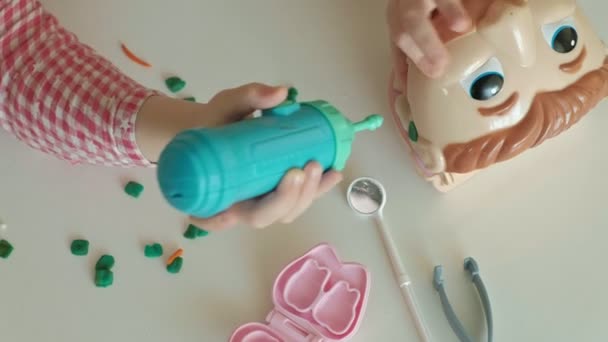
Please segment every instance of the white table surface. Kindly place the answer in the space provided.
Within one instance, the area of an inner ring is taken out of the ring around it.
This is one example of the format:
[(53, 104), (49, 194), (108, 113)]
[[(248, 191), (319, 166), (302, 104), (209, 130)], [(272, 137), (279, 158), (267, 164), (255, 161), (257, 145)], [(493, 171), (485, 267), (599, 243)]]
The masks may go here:
[[(380, 178), (390, 193), (384, 217), (394, 232), (434, 341), (455, 341), (431, 283), (433, 266), (445, 265), (448, 292), (467, 329), (481, 338), (486, 333), (476, 292), (462, 270), (462, 259), (471, 255), (478, 261), (493, 303), (496, 341), (605, 341), (608, 337), (604, 322), (608, 312), (608, 296), (602, 294), (608, 277), (603, 267), (608, 256), (608, 212), (606, 206), (608, 159), (601, 150), (608, 142), (604, 128), (608, 126), (608, 105), (604, 102), (573, 130), (507, 164), (490, 169), (448, 195), (441, 195), (417, 177), (388, 115), (387, 92), (389, 65), (383, 1), (359, 0), (270, 0), (248, 1), (224, 0), (47, 0), (42, 2), (68, 27), (139, 82), (163, 90), (163, 75), (174, 72), (188, 81), (187, 91), (203, 101), (220, 89), (252, 81), (295, 84), (300, 90), (301, 99), (328, 99), (356, 120), (376, 111), (390, 120), (380, 132), (358, 136), (344, 185), (316, 204), (304, 217), (289, 227), (279, 226), (262, 231), (238, 229), (192, 241), (181, 238), (185, 220), (162, 200), (155, 182), (154, 170), (70, 166), (26, 147), (0, 132), (0, 215), (10, 227), (0, 233), (17, 247), (9, 260), (0, 260), (0, 341), (226, 341), (234, 329), (245, 322), (262, 321), (272, 308), (271, 287), (280, 269), (321, 241), (334, 244), (343, 259), (365, 264), (373, 274), (368, 310), (355, 341), (418, 341), (414, 326), (397, 288), (373, 223), (353, 216), (342, 195), (348, 181), (362, 175)], [(185, 265), (179, 276), (168, 275), (161, 261), (143, 258), (143, 244), (162, 241), (168, 251), (178, 246), (185, 248)], [(116, 256), (115, 285), (105, 290), (93, 286), (93, 265), (102, 252)], [(608, 38), (608, 23), (604, 19), (608, 4), (599, 0), (581, 1), (602, 36)], [(141, 69), (122, 56), (117, 44), (120, 39), (155, 65), (154, 70)], [(91, 253), (85, 258), (71, 256), (68, 243), (77, 236), (91, 240)], [(145, 193), (138, 201), (123, 195), (122, 184), (132, 178), (146, 185)]]

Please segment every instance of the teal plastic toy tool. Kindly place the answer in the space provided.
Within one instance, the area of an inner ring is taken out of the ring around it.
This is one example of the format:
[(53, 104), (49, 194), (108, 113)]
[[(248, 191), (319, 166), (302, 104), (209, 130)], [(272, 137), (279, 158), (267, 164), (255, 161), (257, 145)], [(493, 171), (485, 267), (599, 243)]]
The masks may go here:
[(311, 161), (317, 161), (326, 171), (331, 169), (342, 171), (351, 153), (351, 146), (357, 132), (377, 129), (383, 124), (383, 118), (378, 115), (371, 115), (361, 122), (353, 123), (327, 101), (296, 102), (297, 90), (292, 88), (286, 101), (279, 106), (263, 111), (260, 117), (220, 127), (188, 130), (179, 134), (165, 147), (158, 161), (157, 175), (161, 191), (166, 200), (175, 208), (194, 217), (207, 218), (222, 212), (238, 202), (258, 197), (274, 190), (288, 170), (295, 168), (302, 168)]

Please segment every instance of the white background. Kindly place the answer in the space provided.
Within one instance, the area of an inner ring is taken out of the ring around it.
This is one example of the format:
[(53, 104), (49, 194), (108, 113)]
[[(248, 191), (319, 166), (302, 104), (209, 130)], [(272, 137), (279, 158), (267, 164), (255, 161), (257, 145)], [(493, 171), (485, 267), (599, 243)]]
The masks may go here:
[[(343, 259), (365, 264), (373, 274), (368, 312), (354, 341), (417, 341), (416, 332), (398, 291), (373, 224), (352, 215), (342, 195), (349, 180), (363, 175), (379, 178), (390, 192), (385, 214), (410, 273), (434, 341), (455, 341), (431, 284), (433, 267), (438, 263), (446, 267), (447, 288), (456, 309), (470, 332), (483, 338), (485, 329), (475, 290), (462, 272), (462, 259), (471, 255), (478, 261), (493, 303), (497, 341), (605, 341), (608, 337), (604, 322), (608, 312), (608, 297), (602, 294), (608, 277), (605, 268), (608, 215), (606, 200), (608, 160), (605, 153), (608, 106), (603, 104), (569, 132), (507, 164), (494, 167), (449, 195), (441, 195), (417, 177), (388, 115), (387, 86), (390, 67), (382, 0), (261, 0), (255, 1), (215, 0), (47, 0), (42, 2), (68, 27), (132, 77), (148, 86), (163, 90), (163, 76), (177, 73), (189, 83), (185, 93), (204, 101), (221, 89), (252, 81), (293, 84), (299, 88), (302, 100), (327, 99), (355, 120), (373, 112), (385, 115), (387, 124), (375, 134), (361, 134), (356, 141), (343, 186), (316, 204), (301, 220), (288, 227), (278, 226), (262, 231), (237, 229), (191, 242), (180, 237), (186, 220), (163, 202), (156, 185), (154, 170), (71, 166), (26, 148), (5, 133), (0, 133), (0, 215), (10, 227), (0, 234), (17, 247), (9, 260), (0, 260), (0, 341), (226, 341), (235, 328), (250, 321), (262, 321), (272, 308), (271, 291), (275, 276), (287, 264), (321, 241), (334, 244)], [(143, 245), (156, 241), (163, 243), (168, 252), (181, 245), (185, 250), (185, 265), (180, 275), (168, 275), (161, 261), (143, 258)], [(116, 256), (115, 285), (100, 290), (93, 285), (93, 264), (103, 252)], [(602, 37), (608, 37), (605, 1), (581, 1)], [(153, 70), (142, 69), (125, 58), (119, 50), (119, 39), (156, 66)], [(91, 253), (85, 258), (70, 255), (70, 240), (81, 236), (91, 241)], [(135, 200), (123, 195), (122, 184), (133, 178), (147, 186), (141, 199)]]

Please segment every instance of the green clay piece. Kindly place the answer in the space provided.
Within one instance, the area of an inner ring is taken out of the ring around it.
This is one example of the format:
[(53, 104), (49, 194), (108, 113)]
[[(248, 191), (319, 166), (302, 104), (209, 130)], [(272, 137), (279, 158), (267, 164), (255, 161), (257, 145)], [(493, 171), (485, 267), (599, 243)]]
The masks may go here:
[(412, 120), (409, 125), (408, 132), (409, 137), (413, 142), (417, 142), (419, 138), (419, 137), (416, 125), (415, 124)]
[(196, 98), (194, 97), (188, 97), (184, 98), (185, 101), (196, 102)]
[(297, 97), (299, 93), (297, 89), (293, 87), (291, 87), (290, 89), (289, 87), (288, 93), (287, 100), (290, 101), (296, 102), (297, 98)]
[(197, 237), (205, 237), (209, 235), (209, 232), (205, 230), (201, 229), (198, 229), (197, 233)]
[(102, 270), (109, 270), (114, 266), (115, 262), (115, 260), (113, 256), (109, 255), (103, 255), (98, 261), (96, 264), (95, 268), (97, 271)]
[(203, 230), (192, 224), (190, 224), (187, 228), (187, 229), (184, 233), (184, 237), (188, 239), (195, 239), (198, 237), (204, 237), (208, 235), (209, 234), (207, 231)]
[(195, 239), (197, 236), (197, 230), (198, 228), (192, 225), (189, 225), (186, 231), (184, 232), (183, 236), (188, 239)]
[(137, 198), (140, 196), (144, 189), (144, 186), (136, 182), (132, 181), (129, 181), (125, 187), (125, 193), (132, 197)]
[(145, 248), (144, 253), (146, 257), (151, 258), (157, 258), (163, 255), (163, 249), (161, 245), (157, 243), (150, 245), (146, 245)]
[(77, 239), (72, 241), (70, 249), (72, 254), (78, 256), (85, 256), (88, 254), (89, 250), (89, 241), (81, 239)]
[(168, 78), (164, 81), (167, 87), (171, 92), (176, 93), (182, 90), (186, 86), (186, 82), (180, 78), (175, 76), (173, 77)]
[(8, 241), (4, 240), (0, 240), (0, 258), (7, 259), (10, 255), (14, 249), (13, 247)]
[(167, 265), (167, 271), (172, 274), (176, 274), (180, 272), (183, 264), (183, 258), (181, 257), (179, 257), (175, 259), (171, 264)]
[(105, 288), (111, 286), (113, 283), (114, 278), (113, 276), (113, 272), (107, 269), (98, 269), (100, 270), (96, 270), (95, 277), (95, 283), (97, 287), (100, 287)]

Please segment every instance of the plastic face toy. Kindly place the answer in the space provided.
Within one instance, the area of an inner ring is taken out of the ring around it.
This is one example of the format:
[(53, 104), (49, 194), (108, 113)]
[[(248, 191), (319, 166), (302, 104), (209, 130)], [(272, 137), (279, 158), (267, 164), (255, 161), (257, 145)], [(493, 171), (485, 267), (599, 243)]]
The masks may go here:
[[(464, 4), (472, 15), (474, 27), (470, 32), (460, 35), (443, 28), (441, 16), (433, 19), (452, 56), (447, 72), (440, 78), (434, 79), (427, 78), (411, 63), (399, 77), (394, 78), (391, 100), (394, 115), (402, 134), (412, 149), (412, 155), (421, 174), (441, 191), (448, 191), (477, 172), (494, 164), (508, 160), (558, 135), (579, 121), (608, 94), (608, 62), (606, 48), (574, 0), (465, 0)], [(396, 80), (408, 80), (403, 85)]]

